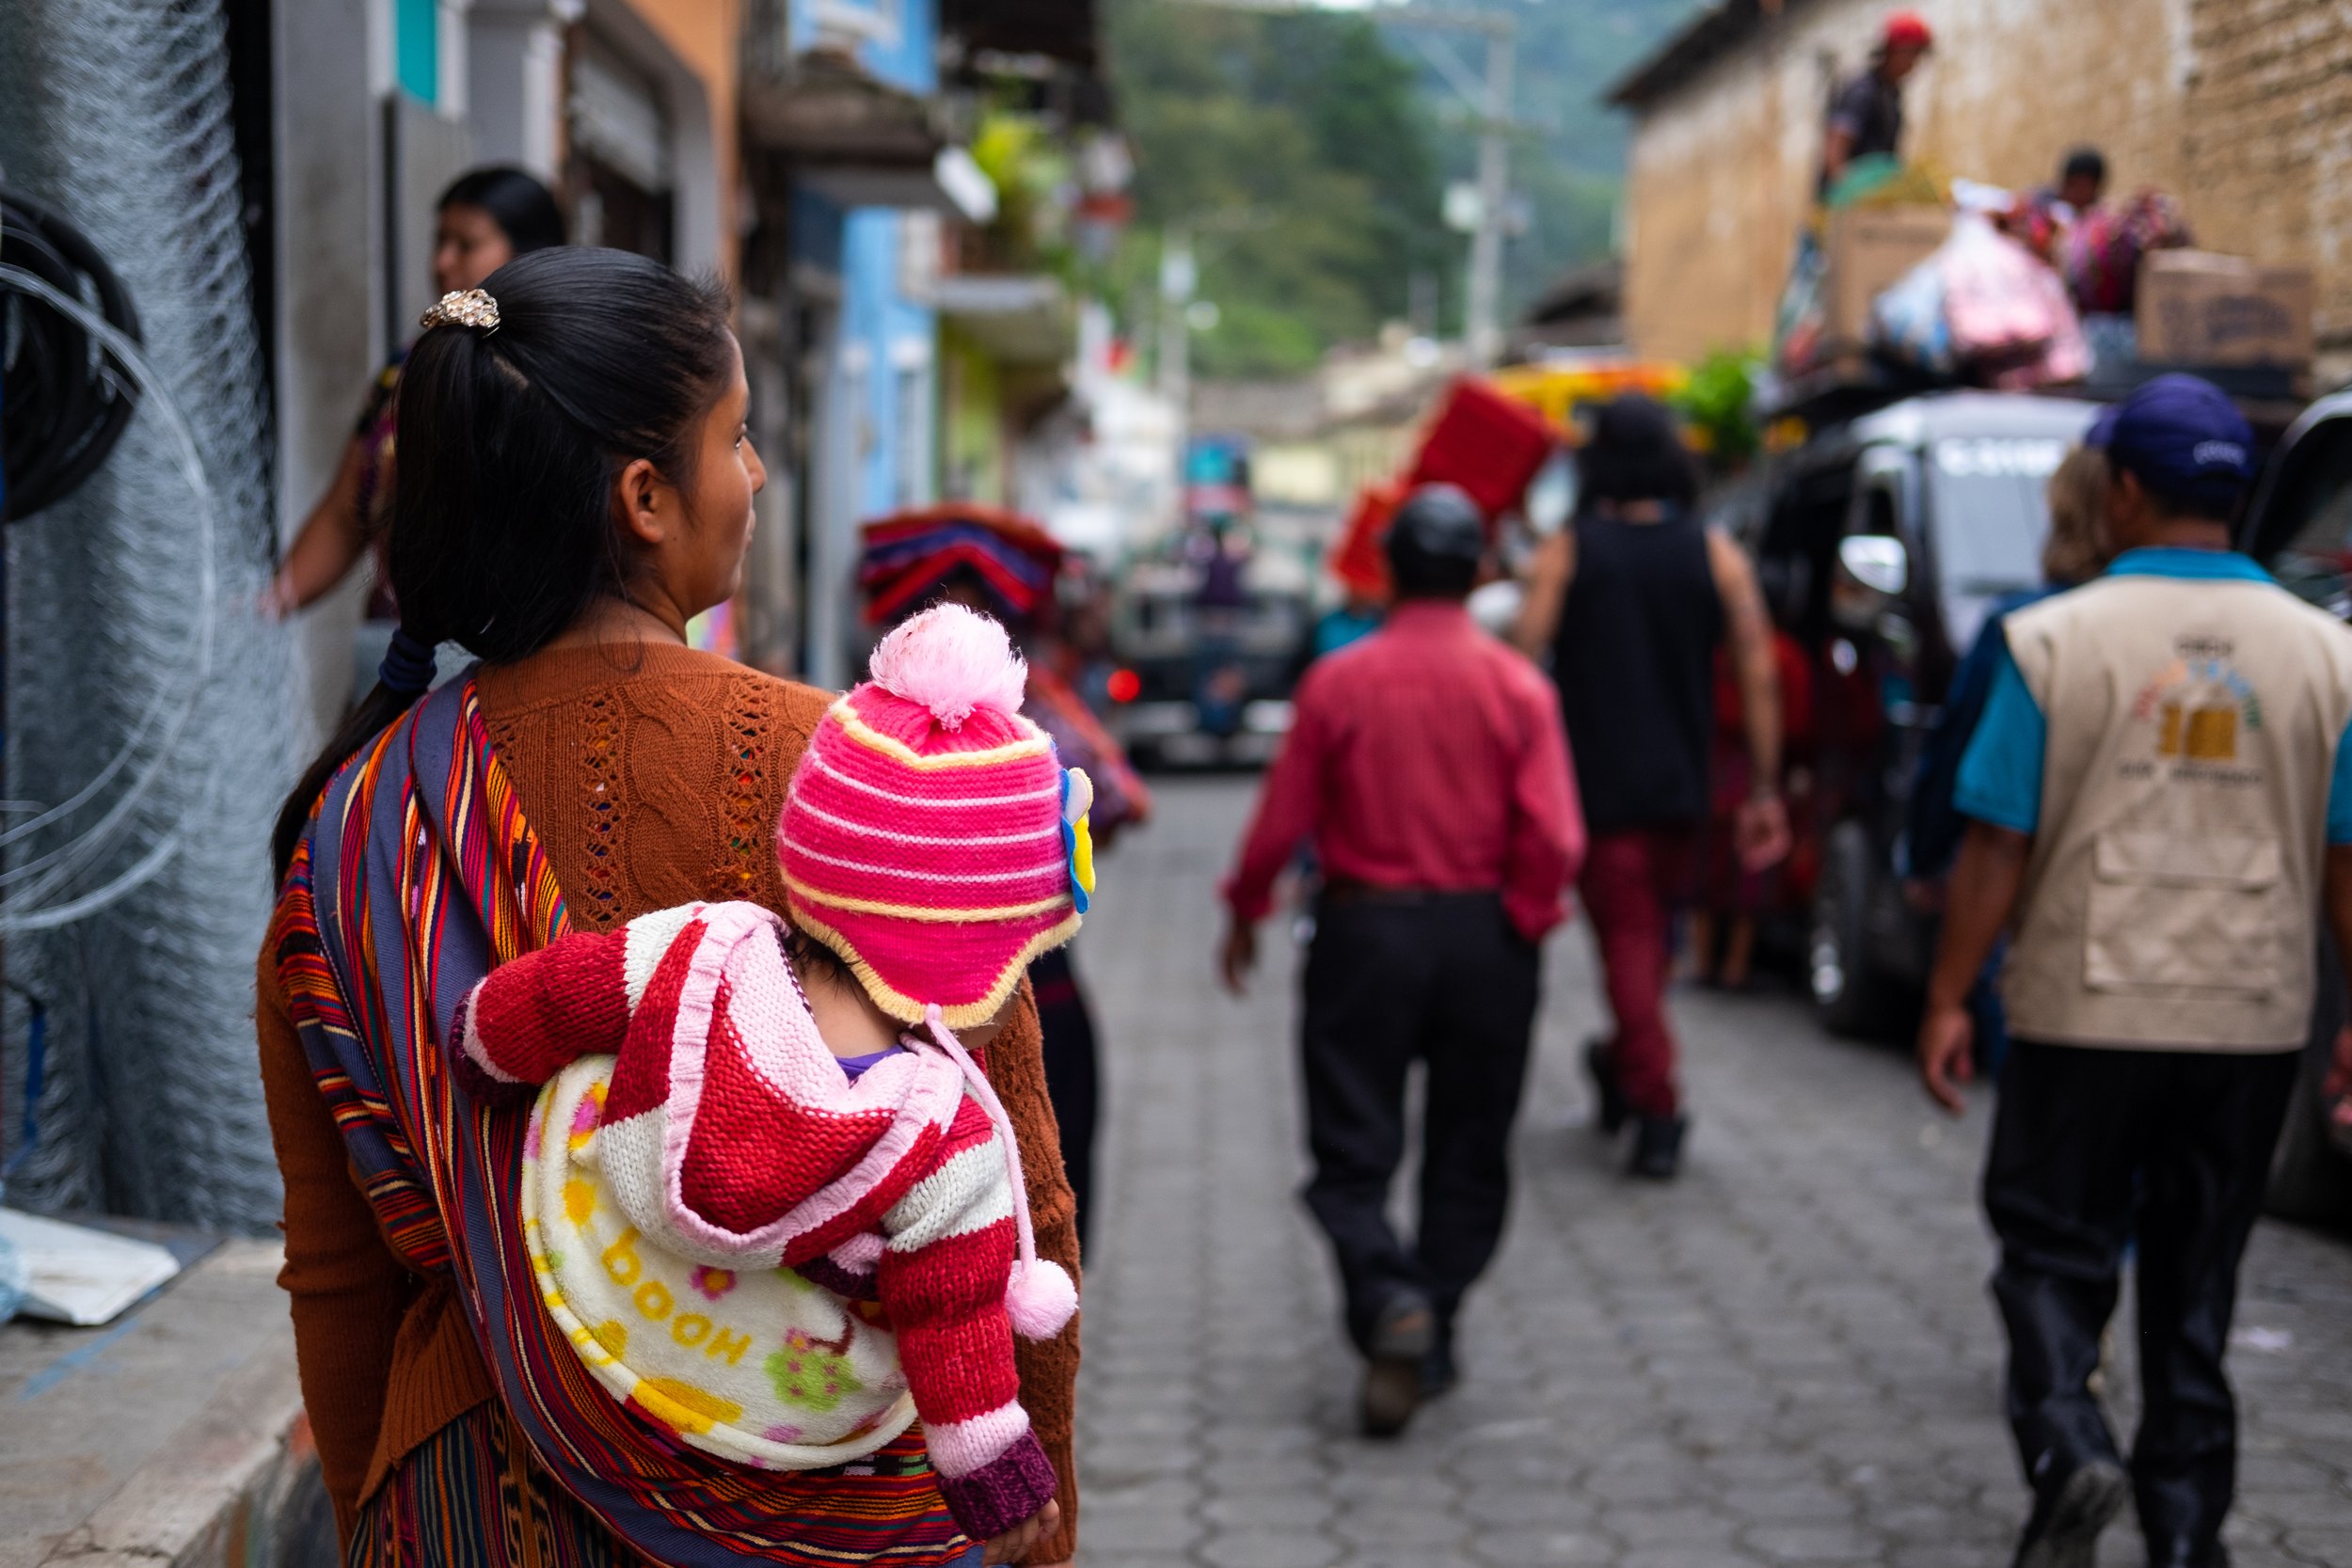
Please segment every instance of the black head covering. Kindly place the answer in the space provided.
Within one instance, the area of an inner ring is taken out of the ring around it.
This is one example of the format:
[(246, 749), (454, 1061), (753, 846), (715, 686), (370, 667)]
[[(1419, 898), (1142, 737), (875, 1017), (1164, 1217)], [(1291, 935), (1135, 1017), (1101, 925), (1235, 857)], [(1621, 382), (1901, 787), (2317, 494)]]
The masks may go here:
[(1464, 594), (1472, 585), (1486, 546), (1485, 517), (1475, 502), (1460, 488), (1448, 483), (1432, 483), (1416, 488), (1394, 515), (1386, 536), (1386, 551), (1399, 591), (1405, 594)]

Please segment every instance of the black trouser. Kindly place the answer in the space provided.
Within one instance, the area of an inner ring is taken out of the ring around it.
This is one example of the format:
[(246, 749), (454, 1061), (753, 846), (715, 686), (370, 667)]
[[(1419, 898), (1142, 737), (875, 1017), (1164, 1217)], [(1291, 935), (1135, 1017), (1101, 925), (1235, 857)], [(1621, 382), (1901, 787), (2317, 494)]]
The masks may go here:
[(1028, 968), (1041, 1026), (1042, 1065), (1050, 1101), (1057, 1117), (1065, 1172), (1074, 1198), (1074, 1222), (1083, 1254), (1090, 1218), (1094, 1148), (1099, 1103), (1098, 1045), (1090, 1009), (1074, 971), (1070, 944), (1041, 954)]
[[(1304, 974), (1303, 1055), (1309, 1135), (1315, 1169), (1304, 1197), (1337, 1253), (1350, 1335), (1362, 1349), (1382, 1307), (1403, 1288), (1422, 1290), (1447, 1322), (1499, 1244), (1508, 1192), (1508, 1140), (1524, 1085), (1538, 984), (1538, 948), (1511, 927), (1494, 895), (1430, 894), (1325, 899)], [(1417, 1241), (1409, 1246), (1395, 1233), (1386, 1212), (1391, 1185), (1404, 1153), (1406, 1071), (1416, 1057), (1427, 1063)]]
[(2229, 1054), (2069, 1047), (2015, 1039), (2004, 1068), (1984, 1183), (1985, 1205), (2002, 1249), (1992, 1287), (2010, 1341), (2007, 1409), (2030, 1482), (2062, 1476), (2090, 1459), (2118, 1459), (2116, 1444), (2087, 1382), (2100, 1361), (2100, 1337), (2117, 1301), (2121, 1258), (2136, 1237), (2143, 1412), (2131, 1464), (2140, 1520), (2155, 1561), (2169, 1550), (2209, 1551), (2233, 1497), (2237, 1417), (2223, 1366), (2241, 1259), (2261, 1206), (2272, 1151), (2298, 1068), (2296, 1053)]

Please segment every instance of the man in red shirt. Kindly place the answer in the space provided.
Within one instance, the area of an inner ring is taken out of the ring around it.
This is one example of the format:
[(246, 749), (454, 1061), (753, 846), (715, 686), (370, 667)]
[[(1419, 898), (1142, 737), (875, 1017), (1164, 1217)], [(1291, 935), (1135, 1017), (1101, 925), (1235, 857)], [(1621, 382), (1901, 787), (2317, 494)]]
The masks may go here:
[[(1460, 489), (1434, 484), (1416, 491), (1394, 516), (1386, 544), (1399, 600), (1382, 630), (1311, 665), (1295, 691), (1295, 723), (1266, 779), (1257, 815), (1224, 892), (1232, 915), (1221, 959), (1225, 983), (1238, 994), (1256, 958), (1255, 924), (1269, 911), (1273, 884), (1302, 841), (1312, 838), (1324, 877), (1304, 978), (1303, 1054), (1312, 1174), (1304, 1196), (1337, 1253), (1350, 1335), (1367, 1359), (1361, 1415), (1368, 1434), (1401, 1432), (1420, 1402), (1454, 1384), (1453, 1317), (1499, 1244), (1508, 1188), (1507, 1146), (1524, 1082), (1537, 997), (1539, 940), (1561, 921), (1584, 843), (1557, 698), (1534, 664), (1475, 626), (1463, 606), (1486, 552), (1483, 517)], [(1404, 1150), (1406, 1076), (1416, 1057), (1427, 1063), (1418, 1236), (1408, 1244), (1387, 1219), (1388, 1193)]]

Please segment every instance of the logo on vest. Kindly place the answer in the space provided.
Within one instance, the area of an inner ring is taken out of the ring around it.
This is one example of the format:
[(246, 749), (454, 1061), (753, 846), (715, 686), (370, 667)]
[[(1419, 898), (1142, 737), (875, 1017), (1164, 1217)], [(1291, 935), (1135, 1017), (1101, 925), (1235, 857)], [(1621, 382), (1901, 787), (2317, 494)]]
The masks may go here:
[(2261, 773), (2234, 769), (2244, 739), (2264, 730), (2264, 716), (2259, 695), (2232, 661), (2233, 645), (2225, 639), (2185, 634), (2174, 641), (2174, 657), (2140, 689), (2130, 712), (2134, 723), (2149, 726), (2149, 755), (2125, 761), (2125, 771), (2140, 776), (2151, 776), (2158, 766), (2169, 766), (2174, 777), (2201, 777), (2227, 783), (2256, 783)]

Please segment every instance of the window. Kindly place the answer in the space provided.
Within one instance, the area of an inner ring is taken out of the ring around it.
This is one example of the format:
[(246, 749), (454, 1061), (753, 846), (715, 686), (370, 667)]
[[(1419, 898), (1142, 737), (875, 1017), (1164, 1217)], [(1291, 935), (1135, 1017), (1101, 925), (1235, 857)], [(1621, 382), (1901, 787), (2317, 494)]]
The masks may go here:
[(1994, 599), (2037, 586), (2042, 580), (2041, 553), (2050, 529), (2046, 484), (2070, 446), (2067, 440), (2042, 436), (1982, 436), (1937, 440), (1929, 457), (1930, 515), (1947, 642), (1956, 650), (1969, 646)]
[(2308, 431), (2283, 457), (2280, 482), (2259, 523), (2263, 536), (2252, 543), (2253, 553), (2280, 581), (2304, 599), (2344, 613), (2347, 608), (2347, 567), (2352, 567), (2352, 419), (2338, 418), (2319, 423)]
[(571, 60), (569, 109), (570, 152), (569, 182), (577, 214), (576, 243), (631, 250), (667, 263), (674, 260), (672, 187), (675, 166), (669, 119), (658, 87), (592, 38), (581, 37)]
[(931, 499), (931, 437), (930, 376), (929, 363), (917, 365), (902, 365), (895, 372), (895, 421), (897, 432), (895, 504), (902, 509), (927, 505)]

